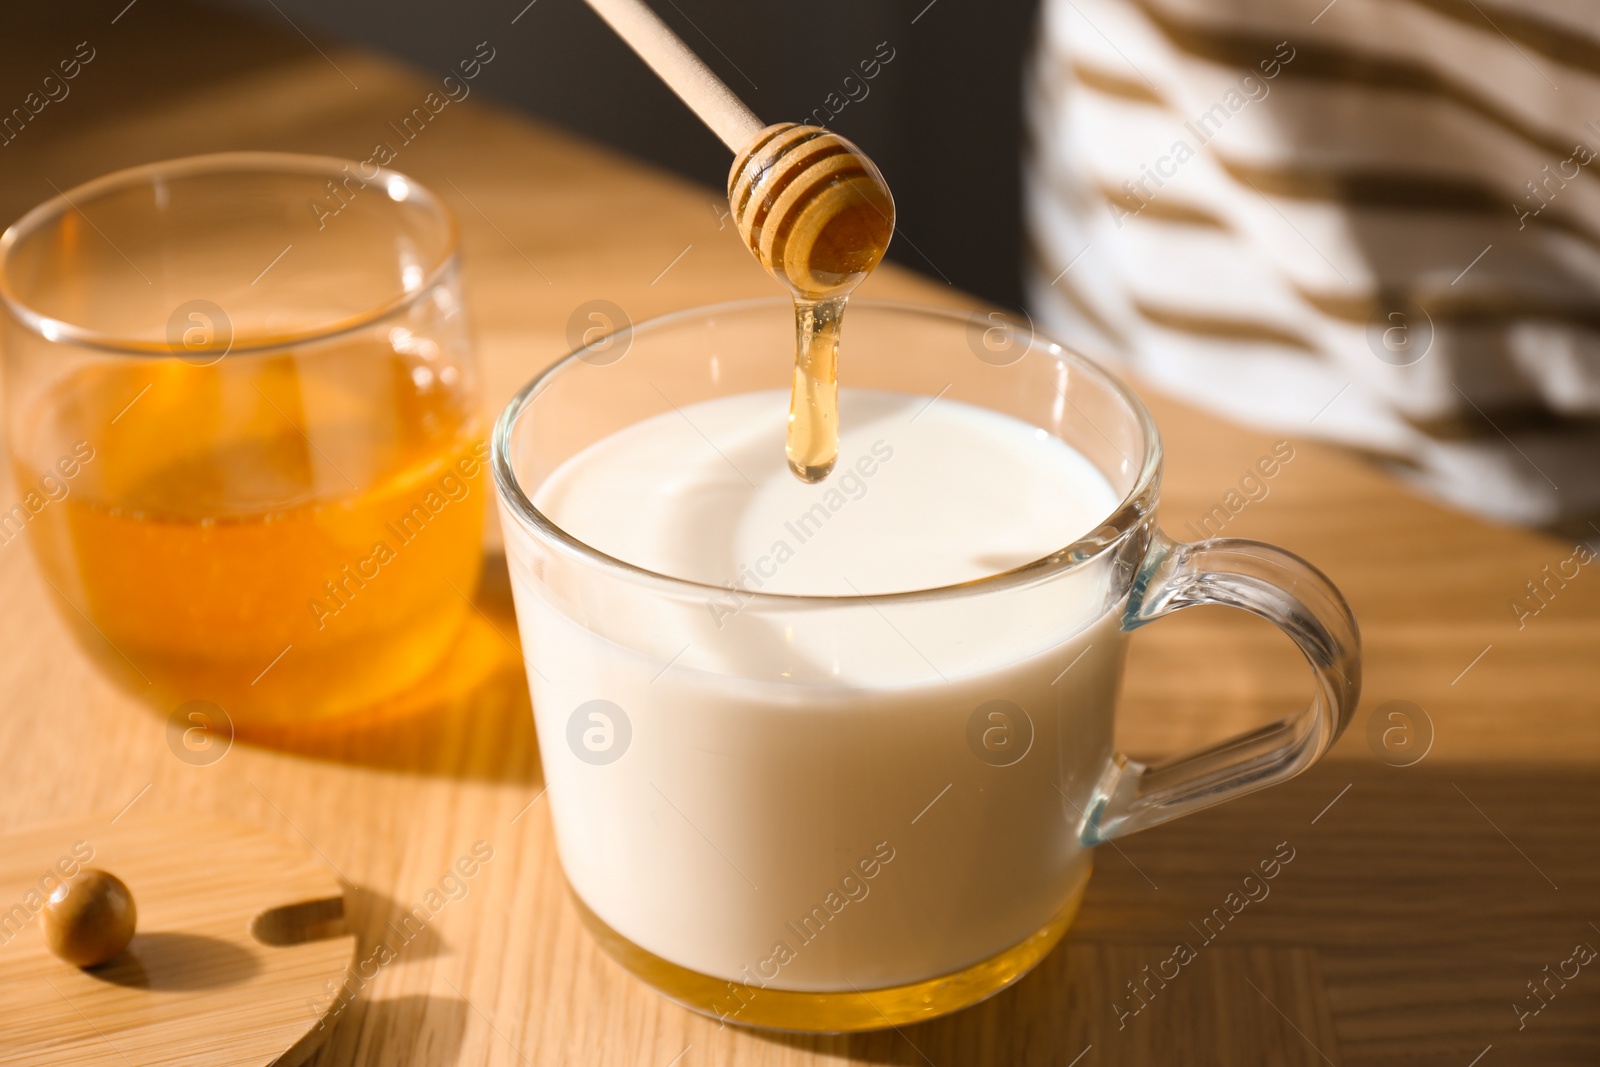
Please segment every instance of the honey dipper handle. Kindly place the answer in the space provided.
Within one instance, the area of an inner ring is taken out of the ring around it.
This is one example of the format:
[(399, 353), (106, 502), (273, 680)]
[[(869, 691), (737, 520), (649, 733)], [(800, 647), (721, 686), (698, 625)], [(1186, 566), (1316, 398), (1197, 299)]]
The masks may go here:
[(735, 154), (747, 146), (765, 125), (642, 0), (586, 0), (610, 26)]

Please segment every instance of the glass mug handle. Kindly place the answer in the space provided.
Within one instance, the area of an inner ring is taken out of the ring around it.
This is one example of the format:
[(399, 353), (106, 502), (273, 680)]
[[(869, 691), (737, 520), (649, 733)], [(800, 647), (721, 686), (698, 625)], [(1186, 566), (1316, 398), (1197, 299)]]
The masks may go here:
[(1355, 620), (1343, 596), (1319, 570), (1288, 551), (1255, 541), (1230, 538), (1180, 544), (1158, 530), (1137, 577), (1123, 621), (1128, 631), (1187, 607), (1218, 604), (1240, 608), (1271, 622), (1293, 639), (1311, 665), (1315, 688), (1311, 702), (1299, 712), (1197, 752), (1148, 766), (1115, 751), (1078, 832), (1085, 845), (1099, 844), (1292, 778), (1322, 757), (1352, 718), (1360, 690), (1359, 636)]

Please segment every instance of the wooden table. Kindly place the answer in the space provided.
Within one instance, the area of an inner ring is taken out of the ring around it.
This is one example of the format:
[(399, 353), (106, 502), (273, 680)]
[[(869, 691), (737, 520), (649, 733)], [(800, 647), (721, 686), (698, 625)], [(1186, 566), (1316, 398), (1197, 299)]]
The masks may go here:
[[(502, 558), (493, 550), (479, 603), (485, 621), (425, 705), (381, 727), (275, 751), (238, 744), (214, 766), (187, 766), (167, 748), (162, 719), (110, 689), (73, 644), (21, 542), (0, 549), (0, 831), (59, 817), (140, 809), (229, 815), (314, 846), (348, 880), (354, 926), (367, 947), (480, 839), (495, 850), (483, 873), (345, 1011), (318, 1064), (793, 1065), (825, 1063), (962, 1064), (1589, 1064), (1600, 1060), (1600, 968), (1586, 967), (1520, 1028), (1514, 1007), (1582, 942), (1600, 947), (1600, 566), (1588, 567), (1521, 629), (1508, 602), (1574, 546), (1536, 533), (1496, 527), (1422, 501), (1348, 453), (1294, 439), (1295, 458), (1226, 530), (1283, 544), (1321, 565), (1347, 593), (1364, 630), (1367, 680), (1362, 712), (1327, 761), (1291, 784), (1139, 836), (1103, 853), (1077, 925), (1064, 945), (1015, 988), (974, 1009), (927, 1025), (846, 1038), (770, 1036), (721, 1028), (658, 997), (611, 963), (580, 928), (556, 860), (520, 663), (501, 635), (514, 632)], [(638, 320), (670, 309), (773, 290), (724, 220), (720, 197), (495, 108), (481, 93), (440, 113), (394, 164), (441, 192), (462, 216), (467, 283), (492, 409), (564, 348), (567, 316), (586, 299), (613, 299)], [(72, 88), (0, 153), (0, 214), (11, 219), (52, 192), (125, 165), (203, 151), (256, 147), (363, 157), (437, 82), (381, 59), (321, 42), (325, 55), (288, 25), (254, 27), (205, 11), (140, 2), (112, 22), (121, 0), (90, 16), (77, 11), (0, 37), (8, 88), (23, 87), (86, 37), (97, 51)], [(1138, 753), (1177, 749), (1277, 715), (1304, 698), (1308, 678), (1288, 643), (1263, 625), (1213, 609), (1161, 623), (1136, 638), (1123, 703), (1122, 742)], [(1169, 444), (1164, 521), (1176, 534), (1234, 487), (1274, 437), (1224, 424), (1161, 396), (1148, 396)], [(1266, 900), (1249, 906), (1171, 985), (1120, 1029), (1112, 1003), (1283, 842), (1295, 853)], [(1432, 748), (1411, 767), (1369, 740), (1369, 717), (1393, 700), (1424, 709)], [(963, 295), (894, 269), (869, 283), (874, 293), (962, 304)], [(519, 62), (511, 15), (481, 30), (503, 64)]]

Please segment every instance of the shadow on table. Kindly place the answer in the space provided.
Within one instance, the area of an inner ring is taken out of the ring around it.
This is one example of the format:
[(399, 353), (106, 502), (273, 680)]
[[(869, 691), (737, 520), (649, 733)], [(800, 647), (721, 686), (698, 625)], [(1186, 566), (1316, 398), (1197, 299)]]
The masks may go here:
[[(418, 905), (402, 903), (384, 892), (367, 885), (345, 884), (346, 926), (358, 939), (357, 960), (381, 960), (392, 955), (392, 962), (410, 963), (439, 957), (445, 946), (432, 924), (432, 916), (426, 910), (413, 914)], [(390, 953), (382, 953), (379, 944), (387, 945)]]
[(416, 1064), (431, 1067), (449, 1067), (459, 1061), (470, 1009), (466, 1000), (450, 995), (408, 995), (372, 1001), (357, 998), (331, 1024), (332, 1030), (315, 1056), (306, 1061), (306, 1067), (334, 1067), (355, 1062), (379, 1064)]
[(308, 724), (255, 740), (263, 746), (312, 758), (417, 774), (475, 778), (538, 784), (541, 776), (529, 697), (504, 554), (494, 553), (485, 557), (478, 590), (459, 639), (440, 665), (408, 693), (345, 721)]
[[(1600, 1062), (1600, 979), (1552, 977), (1535, 1000), (1528, 986), (1574, 964), (1574, 944), (1600, 945), (1593, 903), (1600, 891), (1600, 776), (1579, 763), (1544, 766), (1424, 762), (1408, 767), (1387, 766), (1368, 754), (1364, 737), (1342, 741), (1338, 755), (1290, 783), (1128, 838), (1098, 853), (1096, 871), (1075, 928), (1033, 973), (989, 1000), (943, 1019), (850, 1036), (759, 1035), (767, 1041), (854, 1063), (1079, 1067), (1220, 1062), (1239, 1065), (1466, 1064), (1491, 1044), (1522, 1062), (1577, 1065)], [(1292, 854), (1269, 883), (1257, 874), (1262, 859)], [(1193, 959), (1172, 964), (1179, 943), (1193, 947)]]

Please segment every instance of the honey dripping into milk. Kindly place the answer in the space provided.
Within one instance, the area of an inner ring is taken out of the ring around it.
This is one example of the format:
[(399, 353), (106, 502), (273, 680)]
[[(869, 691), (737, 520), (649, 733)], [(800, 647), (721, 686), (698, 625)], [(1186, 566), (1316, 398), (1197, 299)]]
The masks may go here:
[(734, 160), (729, 179), (730, 208), (742, 236), (764, 268), (791, 289), (795, 308), (796, 352), (786, 449), (790, 469), (805, 483), (821, 482), (833, 470), (839, 449), (838, 362), (842, 320), (849, 295), (883, 257), (893, 233), (894, 205), (884, 178), (870, 159), (850, 142), (819, 127), (785, 124), (767, 127)]

